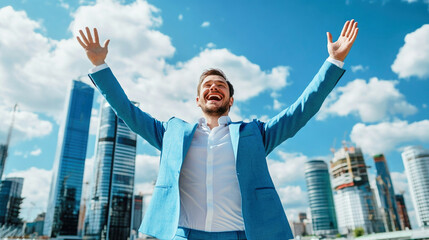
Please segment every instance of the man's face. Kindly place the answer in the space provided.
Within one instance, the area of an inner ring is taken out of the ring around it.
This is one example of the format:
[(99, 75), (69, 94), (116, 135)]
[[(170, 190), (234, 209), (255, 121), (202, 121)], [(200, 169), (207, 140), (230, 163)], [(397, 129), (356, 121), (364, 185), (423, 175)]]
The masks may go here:
[(221, 116), (227, 114), (229, 110), (233, 103), (233, 97), (230, 97), (229, 91), (229, 87), (226, 81), (223, 77), (216, 75), (208, 75), (203, 81), (200, 88), (200, 93), (196, 100), (197, 104), (201, 108), (203, 112), (209, 115), (217, 116)]

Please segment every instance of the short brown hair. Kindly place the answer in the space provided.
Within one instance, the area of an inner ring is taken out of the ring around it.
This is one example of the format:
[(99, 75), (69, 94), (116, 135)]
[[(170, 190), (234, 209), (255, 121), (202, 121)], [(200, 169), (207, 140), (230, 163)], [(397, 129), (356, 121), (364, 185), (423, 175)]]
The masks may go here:
[(201, 85), (203, 81), (207, 76), (214, 75), (220, 76), (224, 78), (228, 84), (230, 97), (232, 97), (234, 93), (234, 89), (232, 84), (230, 83), (225, 74), (222, 70), (218, 69), (211, 68), (211, 69), (206, 70), (201, 74), (198, 85), (197, 90), (197, 96), (201, 95), (200, 94), (200, 91)]

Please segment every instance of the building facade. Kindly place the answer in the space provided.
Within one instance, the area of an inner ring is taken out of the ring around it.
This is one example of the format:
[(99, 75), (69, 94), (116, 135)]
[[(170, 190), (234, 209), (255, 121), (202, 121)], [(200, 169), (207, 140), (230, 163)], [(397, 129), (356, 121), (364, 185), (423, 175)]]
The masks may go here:
[(2, 177), (5, 167), (5, 166), (7, 155), (8, 146), (4, 144), (0, 144), (0, 182), (2, 178)]
[(402, 194), (396, 194), (395, 196), (397, 207), (399, 217), (402, 231), (403, 230), (410, 229), (412, 229), (408, 215), (407, 209), (405, 204), (404, 195)]
[(330, 177), (327, 164), (322, 160), (312, 160), (305, 163), (305, 175), (311, 214), (313, 233), (317, 235), (322, 234), (328, 234), (330, 235), (338, 233), (338, 229), (332, 190), (330, 181)]
[(78, 220), (80, 205), (82, 186), (87, 147), (89, 129), (94, 91), (92, 87), (80, 81), (72, 81), (71, 88), (65, 106), (64, 118), (59, 131), (55, 160), (54, 159), (53, 173), (44, 227), (44, 234), (51, 237), (66, 236), (76, 236), (78, 228)]
[(97, 239), (126, 239), (130, 236), (132, 228), (132, 218), (135, 162), (136, 152), (136, 143), (137, 137), (135, 133), (131, 132), (122, 120), (117, 117), (108, 103), (104, 101), (101, 107), (101, 111), (97, 144), (95, 172), (93, 186), (85, 220), (85, 234), (88, 238)]
[(134, 196), (133, 213), (133, 230), (137, 233), (143, 219), (143, 195), (136, 195)]
[(390, 176), (390, 172), (385, 158), (383, 154), (379, 154), (374, 156), (373, 157), (377, 172), (376, 181), (377, 188), (378, 192), (378, 196), (380, 201), (380, 211), (382, 219), (384, 224), (385, 230), (389, 232), (394, 231), (401, 230), (401, 226), (396, 203), (395, 194), (392, 181)]
[(418, 226), (421, 227), (429, 227), (429, 159), (429, 150), (416, 146), (412, 146), (410, 147), (406, 147), (402, 153), (402, 157), (410, 189), (410, 193), (413, 203), (416, 214)]
[(24, 179), (17, 177), (10, 177), (12, 178), (7, 178), (1, 182), (0, 189), (0, 225), (17, 226), (21, 225), (22, 221), (19, 217), (20, 213), (21, 205), (23, 198), (21, 197)]
[(339, 231), (343, 234), (347, 234), (359, 227), (363, 228), (366, 234), (384, 231), (383, 223), (378, 215), (374, 195), (369, 183), (367, 169), (363, 155), (359, 148), (351, 147), (343, 147), (334, 153), (334, 158), (332, 159), (330, 168), (332, 179), (332, 184), (334, 189), (334, 199)]

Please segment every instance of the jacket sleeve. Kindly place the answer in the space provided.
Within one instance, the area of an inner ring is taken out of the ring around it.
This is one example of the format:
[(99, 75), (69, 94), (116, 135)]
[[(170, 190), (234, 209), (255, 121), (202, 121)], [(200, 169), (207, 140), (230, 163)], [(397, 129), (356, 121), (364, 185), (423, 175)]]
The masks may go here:
[(276, 116), (268, 121), (260, 125), (264, 141), (265, 150), (267, 155), (276, 147), (288, 138), (292, 137), (316, 114), (319, 110), (323, 102), (345, 72), (346, 71), (327, 61), (325, 62), (313, 79), (298, 99), (292, 105), (285, 109)]
[(163, 135), (165, 131), (167, 123), (159, 121), (147, 113), (142, 111), (132, 103), (130, 101), (115, 77), (110, 68), (107, 68), (88, 75), (90, 78), (110, 105), (117, 116), (123, 120), (130, 129), (142, 137), (158, 150), (161, 150)]

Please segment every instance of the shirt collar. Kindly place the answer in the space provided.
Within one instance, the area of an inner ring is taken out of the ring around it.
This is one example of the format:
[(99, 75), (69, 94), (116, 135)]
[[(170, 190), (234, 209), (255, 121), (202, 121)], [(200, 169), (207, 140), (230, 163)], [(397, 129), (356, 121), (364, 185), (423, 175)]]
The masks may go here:
[[(218, 120), (218, 122), (219, 126), (223, 126), (221, 125), (227, 126), (230, 122), (231, 124), (231, 120), (229, 116), (221, 116)], [(198, 121), (199, 125), (202, 126), (207, 126), (207, 122), (205, 118), (203, 117), (201, 117)]]

